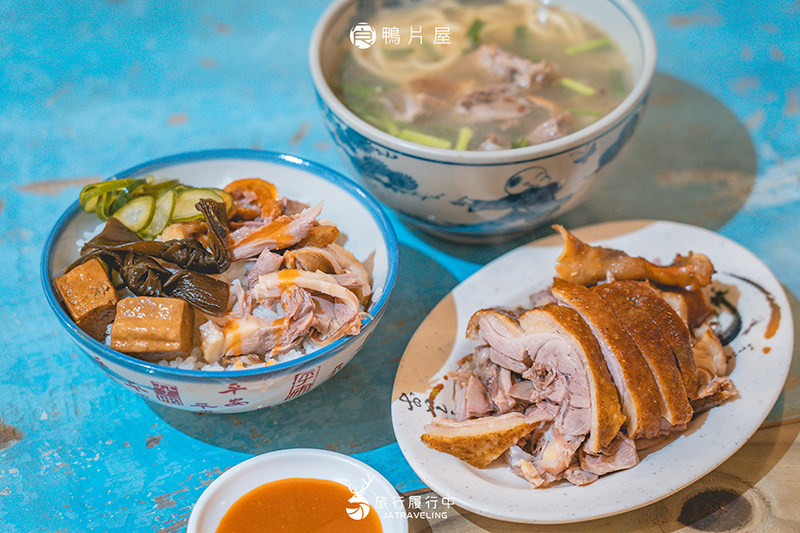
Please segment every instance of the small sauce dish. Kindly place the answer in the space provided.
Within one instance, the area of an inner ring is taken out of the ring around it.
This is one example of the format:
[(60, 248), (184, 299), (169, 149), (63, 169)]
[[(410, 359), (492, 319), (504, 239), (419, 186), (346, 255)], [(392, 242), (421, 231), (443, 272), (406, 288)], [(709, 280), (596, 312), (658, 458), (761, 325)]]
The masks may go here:
[(214, 481), (202, 494), (192, 510), (187, 527), (187, 533), (216, 533), (224, 516), (233, 505), (247, 494), (268, 483), (290, 479), (308, 479), (332, 481), (350, 489), (352, 496), (343, 510), (351, 520), (362, 520), (371, 512), (378, 514), (383, 533), (408, 533), (408, 519), (400, 496), (390, 482), (373, 468), (349, 456), (324, 450), (312, 449), (288, 449), (268, 453), (251, 458), (231, 468)]

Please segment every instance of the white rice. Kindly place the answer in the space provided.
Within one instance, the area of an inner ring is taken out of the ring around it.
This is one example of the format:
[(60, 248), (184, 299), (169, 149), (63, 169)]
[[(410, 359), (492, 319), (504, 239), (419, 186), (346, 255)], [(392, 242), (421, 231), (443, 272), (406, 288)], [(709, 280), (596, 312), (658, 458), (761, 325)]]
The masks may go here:
[(275, 357), (264, 363), (248, 365), (241, 363), (236, 363), (226, 366), (224, 366), (219, 363), (208, 364), (205, 360), (201, 348), (196, 346), (188, 357), (184, 358), (179, 357), (172, 360), (166, 360), (162, 359), (157, 361), (159, 365), (177, 369), (211, 371), (224, 371), (266, 367), (277, 363), (290, 361), (301, 357), (320, 348), (307, 338), (298, 349), (294, 349)]

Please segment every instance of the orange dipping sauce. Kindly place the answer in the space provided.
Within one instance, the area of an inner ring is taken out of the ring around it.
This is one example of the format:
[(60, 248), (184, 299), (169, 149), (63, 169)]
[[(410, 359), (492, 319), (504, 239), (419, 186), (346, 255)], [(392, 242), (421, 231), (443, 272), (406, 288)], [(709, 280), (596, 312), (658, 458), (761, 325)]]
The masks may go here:
[(217, 528), (215, 533), (253, 533), (276, 532), (299, 533), (382, 533), (382, 527), (378, 515), (369, 504), (356, 496), (345, 485), (327, 480), (300, 478), (289, 478), (264, 484), (241, 496), (226, 512)]

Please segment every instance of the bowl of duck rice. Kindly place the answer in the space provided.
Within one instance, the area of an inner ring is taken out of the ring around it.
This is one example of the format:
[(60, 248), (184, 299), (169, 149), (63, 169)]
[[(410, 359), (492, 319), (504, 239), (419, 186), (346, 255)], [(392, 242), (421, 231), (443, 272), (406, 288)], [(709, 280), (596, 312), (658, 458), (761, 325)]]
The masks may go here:
[(380, 321), (396, 279), (399, 247), (392, 226), (379, 204), (362, 188), (329, 168), (288, 155), (252, 150), (216, 150), (181, 154), (144, 163), (86, 187), (57, 222), (46, 243), (42, 260), (42, 280), (46, 299), (68, 335), (104, 373), (120, 385), (150, 401), (184, 410), (213, 413), (232, 413), (250, 411), (286, 402), (309, 392), (331, 378), (353, 358)]

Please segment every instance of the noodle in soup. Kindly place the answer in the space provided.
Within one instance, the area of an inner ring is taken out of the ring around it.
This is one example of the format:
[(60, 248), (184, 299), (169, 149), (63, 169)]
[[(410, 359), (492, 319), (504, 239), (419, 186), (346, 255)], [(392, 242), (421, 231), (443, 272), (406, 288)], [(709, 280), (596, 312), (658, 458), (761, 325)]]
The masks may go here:
[(462, 150), (493, 150), (523, 147), (556, 139), (588, 126), (613, 110), (627, 96), (632, 84), (630, 67), (615, 40), (578, 14), (531, 0), (507, 0), (503, 3), (463, 4), (447, 1), (418, 3), (394, 9), (382, 9), (367, 21), (376, 31), (374, 44), (360, 48), (347, 41), (337, 78), (329, 81), (335, 94), (352, 112), (379, 129), (410, 141), (440, 148)]

